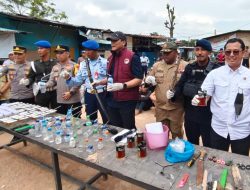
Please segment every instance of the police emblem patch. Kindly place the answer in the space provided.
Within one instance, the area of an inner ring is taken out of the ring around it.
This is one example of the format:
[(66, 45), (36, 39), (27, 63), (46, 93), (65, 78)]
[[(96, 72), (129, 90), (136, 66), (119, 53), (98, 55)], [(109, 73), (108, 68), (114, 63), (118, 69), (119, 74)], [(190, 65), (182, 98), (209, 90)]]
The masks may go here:
[(129, 63), (129, 59), (127, 58), (125, 59), (124, 60), (124, 64), (128, 64)]

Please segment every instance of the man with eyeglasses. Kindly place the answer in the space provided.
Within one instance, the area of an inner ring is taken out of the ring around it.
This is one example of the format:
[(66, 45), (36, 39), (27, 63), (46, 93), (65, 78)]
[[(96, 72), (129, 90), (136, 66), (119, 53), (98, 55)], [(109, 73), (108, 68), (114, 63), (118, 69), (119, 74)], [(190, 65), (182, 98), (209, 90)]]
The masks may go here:
[(71, 74), (73, 77), (74, 75), (74, 67), (75, 63), (70, 60), (69, 47), (64, 45), (57, 45), (55, 52), (57, 57), (58, 63), (54, 66), (53, 66), (49, 80), (45, 85), (47, 88), (56, 86), (57, 98), (57, 102), (59, 107), (60, 106), (57, 110), (57, 112), (63, 114), (67, 114), (68, 109), (73, 108), (73, 114), (78, 114), (81, 109), (79, 86), (73, 87), (71, 88), (66, 85), (66, 80), (59, 74), (64, 70), (65, 70)]
[(37, 52), (40, 58), (39, 60), (32, 61), (31, 64), (31, 68), (27, 77), (28, 78), (25, 78), (21, 79), (20, 84), (25, 85), (28, 87), (33, 85), (33, 90), (35, 97), (36, 95), (35, 102), (35, 103), (41, 106), (52, 108), (53, 108), (57, 107), (56, 94), (56, 87), (46, 88), (45, 92), (41, 90), (39, 85), (37, 84), (40, 82), (47, 82), (49, 79), (51, 73), (52, 67), (56, 64), (55, 60), (50, 58), (50, 52), (51, 46), (50, 42), (49, 42), (45, 40), (41, 40), (34, 43), (37, 47)]
[[(202, 89), (207, 91), (207, 95), (211, 97), (212, 124), (211, 139), (211, 147), (217, 149), (228, 151), (231, 144), (231, 152), (248, 156), (250, 147), (250, 71), (246, 67), (242, 66), (242, 61), (245, 49), (245, 43), (240, 39), (238, 38), (228, 39), (224, 47), (225, 57), (226, 64), (208, 74), (202, 85)], [(197, 96), (192, 100), (198, 104)]]
[(174, 103), (166, 99), (166, 92), (172, 88), (179, 79), (187, 64), (188, 63), (178, 58), (177, 44), (170, 42), (166, 42), (163, 46), (161, 50), (162, 57), (161, 55), (162, 60), (157, 62), (152, 66), (152, 70), (150, 71), (149, 76), (146, 77), (145, 82), (146, 84), (150, 84), (155, 86), (155, 94), (156, 98), (155, 105), (155, 116), (157, 122), (161, 122), (169, 127), (174, 140), (177, 136), (179, 138), (183, 138), (183, 127), (182, 129), (183, 121), (183, 117), (184, 111), (182, 99), (180, 98)]
[(199, 138), (201, 135), (203, 146), (211, 147), (210, 146), (211, 117), (212, 115), (209, 106), (204, 107), (192, 106), (192, 99), (198, 92), (200, 88), (202, 83), (210, 71), (220, 66), (211, 62), (210, 61), (209, 56), (212, 51), (212, 47), (210, 42), (205, 39), (201, 39), (196, 41), (195, 49), (196, 61), (193, 63), (187, 65), (184, 72), (175, 87), (173, 91), (169, 90), (166, 95), (169, 100), (175, 102), (177, 98), (183, 96), (184, 98), (184, 108), (185, 112), (184, 121), (184, 125), (185, 131), (187, 138), (191, 143), (199, 145)]
[(10, 88), (10, 102), (21, 102), (34, 104), (34, 97), (32, 89), (32, 87), (27, 88), (25, 85), (19, 83), (23, 78), (27, 78), (27, 76), (29, 72), (30, 67), (30, 63), (26, 59), (26, 54), (27, 50), (25, 47), (19, 46), (15, 46), (13, 47), (14, 59), (14, 63), (7, 65), (8, 69), (6, 70), (7, 74), (8, 81)]

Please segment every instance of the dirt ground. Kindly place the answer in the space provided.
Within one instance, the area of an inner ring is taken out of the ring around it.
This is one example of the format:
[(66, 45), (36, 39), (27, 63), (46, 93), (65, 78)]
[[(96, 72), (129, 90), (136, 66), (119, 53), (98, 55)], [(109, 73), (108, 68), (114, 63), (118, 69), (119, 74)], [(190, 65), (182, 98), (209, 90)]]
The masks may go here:
[[(53, 174), (50, 169), (44, 168), (25, 159), (7, 150), (3, 149), (0, 152), (0, 190), (55, 190), (55, 184)], [(89, 179), (92, 176), (98, 172), (91, 168), (85, 166), (76, 162), (70, 160), (62, 156), (59, 156), (60, 167), (61, 171), (71, 175), (78, 179), (85, 181)], [(106, 181), (101, 178), (97, 180), (93, 185), (97, 188), (102, 189), (133, 190), (140, 190), (141, 188), (129, 183), (123, 181), (110, 175)], [(30, 155), (40, 161), (50, 164), (51, 162), (51, 157), (50, 152), (36, 145), (29, 143), (27, 147), (24, 147), (22, 143), (20, 143), (12, 147), (23, 153)], [(146, 123), (155, 122), (154, 112), (154, 108), (136, 116), (136, 127), (144, 127)], [(63, 190), (77, 190), (80, 186), (64, 177), (62, 177), (62, 182)], [(7, 143), (11, 140), (12, 136), (8, 134), (4, 133), (0, 135), (0, 145)]]

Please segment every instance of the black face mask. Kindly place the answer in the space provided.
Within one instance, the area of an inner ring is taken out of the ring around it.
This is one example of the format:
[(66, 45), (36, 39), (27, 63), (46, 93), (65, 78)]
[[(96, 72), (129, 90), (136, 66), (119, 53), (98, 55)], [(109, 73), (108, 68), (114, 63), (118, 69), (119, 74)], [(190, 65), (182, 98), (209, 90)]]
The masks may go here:
[(236, 96), (235, 102), (234, 103), (236, 116), (238, 117), (241, 113), (243, 106), (244, 97), (243, 92), (240, 93), (239, 91)]

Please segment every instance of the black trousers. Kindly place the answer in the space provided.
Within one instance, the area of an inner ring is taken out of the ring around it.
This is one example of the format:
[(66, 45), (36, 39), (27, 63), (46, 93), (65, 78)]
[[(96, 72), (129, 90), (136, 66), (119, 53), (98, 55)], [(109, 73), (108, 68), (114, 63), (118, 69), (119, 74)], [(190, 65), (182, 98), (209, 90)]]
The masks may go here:
[(142, 66), (143, 73), (146, 78), (147, 75), (147, 71), (148, 67), (146, 66)]
[(211, 148), (213, 148), (221, 150), (228, 151), (229, 149), (230, 144), (231, 144), (231, 148), (233, 153), (239, 154), (247, 156), (249, 155), (250, 143), (250, 135), (245, 138), (237, 140), (230, 140), (230, 136), (228, 134), (228, 137), (226, 139), (218, 134), (212, 129), (211, 132)]
[(109, 124), (123, 128), (128, 129), (134, 129), (136, 128), (135, 123), (135, 114), (136, 102), (133, 104), (129, 104), (131, 105), (127, 106), (116, 108), (108, 106), (108, 112), (110, 117), (110, 121)]
[(201, 136), (203, 144), (203, 146), (210, 147), (211, 147), (210, 138), (210, 133), (212, 128), (211, 127), (211, 122), (208, 122), (206, 121), (202, 123), (191, 120), (185, 117), (184, 124), (185, 131), (188, 141), (189, 141), (194, 144), (199, 145), (199, 137)]
[[(58, 103), (58, 106), (60, 106), (57, 110), (58, 113), (66, 115), (69, 108), (70, 110), (71, 106), (73, 110), (72, 112), (75, 117), (80, 117), (81, 113), (82, 104), (79, 102), (78, 103), (68, 104), (62, 104)], [(77, 109), (74, 109), (75, 108)]]
[(35, 102), (34, 96), (33, 98), (21, 99), (11, 99), (8, 101), (12, 103), (13, 102), (20, 102), (34, 104)]
[(44, 93), (39, 92), (37, 95), (35, 99), (35, 103), (38, 105), (45, 107), (52, 108), (52, 109), (57, 107), (57, 95), (56, 90), (52, 90), (54, 91), (48, 91)]
[[(100, 105), (97, 99), (95, 94), (92, 94), (85, 91), (84, 95), (86, 106), (85, 105), (86, 110), (86, 114), (89, 115), (91, 120), (96, 120), (98, 115), (97, 112), (99, 110), (100, 113), (102, 118), (103, 123), (107, 123), (108, 119), (105, 114), (103, 110), (102, 110)], [(98, 95), (101, 101), (105, 109), (107, 107), (106, 102), (106, 92), (101, 92), (103, 93), (98, 93)], [(94, 113), (95, 111), (96, 113)]]

